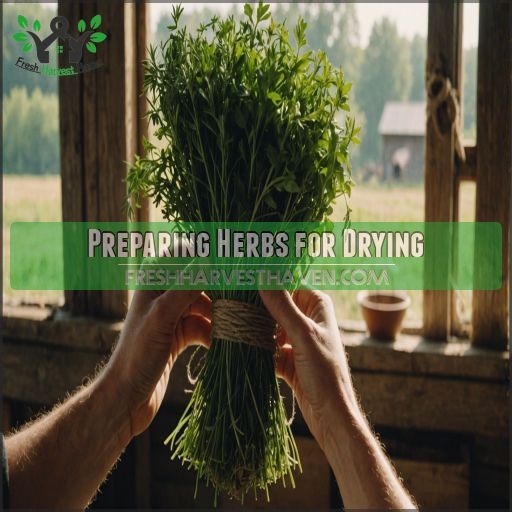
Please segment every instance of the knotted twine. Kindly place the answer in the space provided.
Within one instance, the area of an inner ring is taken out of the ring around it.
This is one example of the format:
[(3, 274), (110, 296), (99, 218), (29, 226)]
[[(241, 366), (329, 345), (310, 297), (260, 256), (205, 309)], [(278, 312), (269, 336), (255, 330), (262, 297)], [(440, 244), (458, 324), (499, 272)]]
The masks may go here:
[[(271, 351), (276, 353), (275, 331), (276, 333), (276, 322), (264, 308), (244, 302), (234, 300), (220, 299), (213, 302), (212, 325), (212, 330), (211, 335), (212, 339), (219, 339), (232, 342), (244, 343)], [(287, 420), (287, 424), (291, 425), (295, 417), (295, 394), (292, 390), (292, 409), (290, 417)]]
[(274, 320), (265, 309), (256, 305), (234, 300), (220, 299), (213, 302), (212, 331), (212, 339), (219, 339), (234, 342), (244, 343), (271, 351), (275, 353), (276, 347), (275, 338), (276, 324)]
[(450, 127), (454, 126), (455, 136), (455, 150), (457, 155), (463, 163), (465, 160), (465, 152), (461, 132), (460, 108), (456, 89), (453, 88), (450, 79), (441, 71), (441, 67), (439, 63), (435, 64), (431, 63), (428, 67), (427, 72), (427, 117), (431, 119), (436, 133), (438, 137), (442, 138), (444, 134), (440, 125), (441, 113), (445, 112), (449, 121)]

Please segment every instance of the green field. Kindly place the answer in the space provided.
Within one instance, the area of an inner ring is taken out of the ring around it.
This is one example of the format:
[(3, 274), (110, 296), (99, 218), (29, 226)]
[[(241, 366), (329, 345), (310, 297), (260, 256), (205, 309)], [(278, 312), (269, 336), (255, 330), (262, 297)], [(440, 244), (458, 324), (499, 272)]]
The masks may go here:
[[(63, 301), (63, 291), (44, 292), (11, 290), (9, 284), (9, 227), (13, 221), (61, 221), (61, 193), (59, 176), (3, 176), (3, 214), (4, 280), (3, 290), (5, 302), (54, 303)], [(352, 209), (351, 217), (353, 221), (422, 221), (424, 217), (424, 194), (422, 186), (391, 186), (384, 184), (355, 186), (349, 202)], [(357, 292), (331, 292), (336, 305), (339, 318), (361, 319), (356, 299)], [(461, 189), (460, 203), (461, 207), (461, 220), (474, 220), (474, 187), (470, 184)], [(412, 304), (407, 316), (407, 320), (421, 321), (422, 299), (422, 291), (410, 291)], [(345, 214), (345, 204), (341, 200), (335, 209), (334, 220), (342, 220)], [(471, 293), (465, 292), (460, 295), (463, 309), (470, 310)], [(159, 213), (154, 209), (151, 214), (151, 220), (161, 220)]]
[(10, 223), (18, 221), (61, 221), (61, 199), (60, 176), (3, 176), (3, 285), (4, 303), (18, 303), (22, 302), (39, 304), (50, 303), (59, 303), (63, 301), (63, 291), (20, 291), (11, 289), (9, 283), (10, 250), (9, 246), (10, 234)]

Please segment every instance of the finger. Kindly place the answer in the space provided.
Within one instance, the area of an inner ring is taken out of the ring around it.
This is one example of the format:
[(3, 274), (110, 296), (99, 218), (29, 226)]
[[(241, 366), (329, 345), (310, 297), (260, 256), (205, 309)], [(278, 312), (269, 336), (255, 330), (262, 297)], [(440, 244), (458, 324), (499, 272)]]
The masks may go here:
[(264, 304), (271, 315), (284, 329), (290, 338), (303, 333), (304, 329), (307, 325), (307, 318), (299, 309), (292, 299), (288, 291), (284, 290), (260, 290), (260, 295)]
[(147, 309), (151, 304), (162, 292), (158, 291), (148, 290), (143, 290), (139, 289), (134, 291), (132, 302), (132, 307), (135, 307), (139, 309)]
[(169, 322), (174, 323), (187, 311), (191, 304), (195, 302), (201, 296), (202, 292), (197, 290), (187, 291), (180, 291), (168, 290), (160, 296), (154, 301), (154, 306), (158, 312), (161, 312)]
[(194, 345), (201, 345), (209, 349), (211, 342), (210, 338), (211, 328), (211, 322), (202, 316), (186, 316), (181, 319), (176, 328), (176, 335), (178, 348), (178, 355), (188, 347)]
[(293, 352), (293, 348), (289, 345), (283, 345), (279, 350), (276, 357), (276, 372), (279, 378), (283, 379), (293, 390), (293, 384), (295, 380), (295, 369)]
[(282, 346), (288, 342), (288, 337), (285, 330), (279, 325), (278, 326), (276, 334), (276, 341), (278, 345), (278, 346)]
[(301, 311), (308, 317), (320, 324), (331, 322), (334, 312), (331, 298), (324, 292), (317, 290), (300, 289), (293, 294), (293, 300)]
[(208, 319), (211, 319), (212, 313), (212, 302), (210, 298), (203, 293), (193, 303), (189, 305), (187, 311), (185, 311), (184, 316), (194, 315), (198, 315), (203, 316)]

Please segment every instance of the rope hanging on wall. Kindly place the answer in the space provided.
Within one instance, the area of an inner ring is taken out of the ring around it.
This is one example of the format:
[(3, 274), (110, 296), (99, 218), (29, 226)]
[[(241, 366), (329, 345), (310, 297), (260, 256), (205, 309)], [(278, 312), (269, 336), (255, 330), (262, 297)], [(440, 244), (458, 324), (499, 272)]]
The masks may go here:
[(441, 70), (441, 66), (437, 63), (430, 63), (427, 67), (426, 87), (427, 89), (427, 118), (431, 119), (437, 136), (441, 138), (454, 126), (455, 144), (455, 151), (459, 159), (464, 162), (465, 160), (465, 153), (461, 130), (460, 108), (457, 91), (452, 85), (450, 80)]

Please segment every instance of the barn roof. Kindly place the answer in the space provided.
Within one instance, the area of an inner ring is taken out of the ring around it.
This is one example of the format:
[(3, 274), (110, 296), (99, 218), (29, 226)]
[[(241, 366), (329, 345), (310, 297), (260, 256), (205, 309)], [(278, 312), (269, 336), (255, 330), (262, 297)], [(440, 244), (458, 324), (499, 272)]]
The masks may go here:
[(390, 101), (385, 104), (378, 128), (380, 135), (403, 135), (424, 136), (426, 127), (426, 109), (425, 102), (398, 102)]

